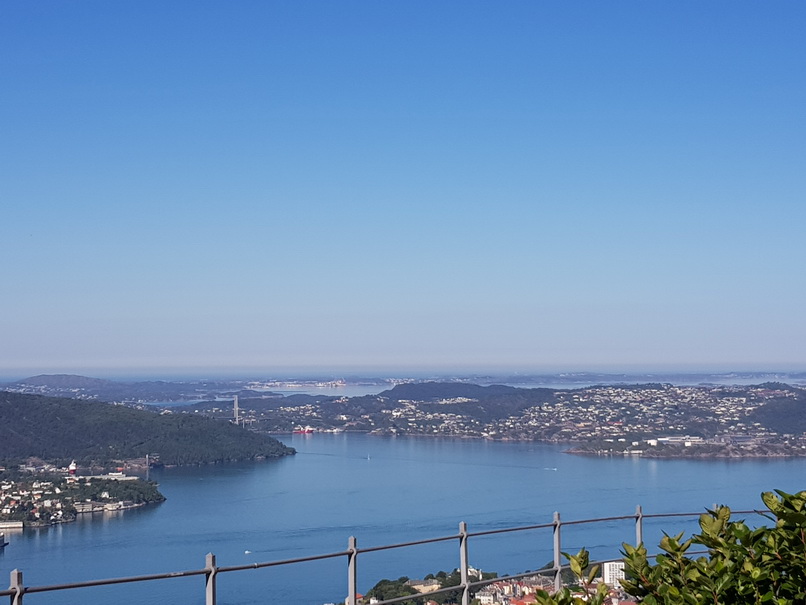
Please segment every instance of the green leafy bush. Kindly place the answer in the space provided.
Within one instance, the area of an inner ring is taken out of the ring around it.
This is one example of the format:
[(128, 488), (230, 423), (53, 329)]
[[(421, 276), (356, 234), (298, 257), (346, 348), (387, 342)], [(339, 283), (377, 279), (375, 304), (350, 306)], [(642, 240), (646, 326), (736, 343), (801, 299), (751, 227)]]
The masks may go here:
[[(752, 529), (742, 521), (732, 521), (730, 508), (723, 506), (702, 515), (699, 522), (701, 532), (682, 542), (682, 535), (664, 537), (659, 545), (664, 552), (654, 564), (650, 564), (645, 547), (624, 545), (625, 567), (629, 579), (621, 582), (626, 591), (648, 605), (751, 604), (787, 605), (806, 602), (806, 491), (790, 494), (777, 490), (777, 495), (766, 491), (761, 498), (772, 513), (767, 517), (775, 524)], [(708, 548), (708, 555), (693, 559), (686, 554), (693, 544)]]
[[(767, 518), (775, 524), (752, 529), (743, 521), (732, 521), (729, 507), (721, 506), (702, 515), (699, 520), (700, 532), (685, 541), (682, 533), (675, 536), (664, 536), (660, 543), (662, 554), (651, 558), (642, 544), (635, 546), (624, 544), (623, 552), (627, 577), (621, 584), (625, 591), (646, 605), (793, 605), (806, 603), (806, 491), (790, 494), (778, 490), (762, 493), (762, 500), (770, 511)], [(584, 593), (590, 594), (583, 598), (566, 589), (552, 595), (542, 592), (538, 594), (537, 605), (602, 605), (606, 596), (606, 589), (600, 584), (594, 592), (591, 584), (599, 569), (588, 570), (588, 554), (584, 549), (576, 556), (566, 555)], [(694, 558), (688, 554), (691, 547), (706, 547), (707, 555)]]
[(562, 588), (559, 592), (552, 594), (542, 590), (536, 591), (536, 605), (602, 605), (609, 592), (605, 584), (601, 583), (594, 589), (593, 587), (594, 581), (599, 571), (599, 565), (589, 566), (589, 552), (584, 548), (576, 555), (563, 554), (569, 561), (569, 566), (578, 582), (579, 590), (573, 592), (567, 587)]

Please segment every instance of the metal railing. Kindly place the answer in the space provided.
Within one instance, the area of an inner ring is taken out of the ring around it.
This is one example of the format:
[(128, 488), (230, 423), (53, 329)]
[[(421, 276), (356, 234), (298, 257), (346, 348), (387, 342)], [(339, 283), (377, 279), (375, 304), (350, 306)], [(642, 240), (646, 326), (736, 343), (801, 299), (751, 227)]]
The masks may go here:
[[(69, 590), (90, 587), (198, 576), (204, 576), (205, 605), (217, 605), (217, 576), (223, 573), (268, 568), (328, 559), (345, 558), (347, 562), (347, 599), (345, 605), (357, 605), (358, 599), (357, 580), (357, 563), (359, 555), (370, 553), (449, 541), (458, 541), (459, 557), (460, 584), (427, 592), (428, 597), (451, 592), (461, 592), (461, 605), (469, 605), (473, 592), (496, 582), (511, 581), (539, 575), (552, 575), (554, 589), (559, 590), (562, 586), (561, 572), (569, 567), (562, 564), (562, 551), (561, 528), (571, 526), (629, 520), (634, 522), (635, 544), (643, 544), (644, 520), (681, 517), (699, 517), (702, 513), (676, 513), (644, 514), (639, 504), (634, 514), (629, 515), (577, 520), (562, 521), (559, 513), (555, 512), (551, 523), (469, 532), (465, 522), (460, 522), (458, 534), (401, 543), (363, 548), (358, 548), (356, 538), (350, 536), (347, 549), (343, 551), (297, 558), (230, 566), (217, 566), (215, 554), (207, 553), (205, 561), (205, 567), (201, 569), (40, 586), (24, 586), (22, 571), (17, 569), (10, 571), (10, 589), (0, 591), (0, 597), (9, 596), (11, 605), (23, 605), (23, 596), (31, 594)], [(468, 543), (470, 538), (536, 530), (551, 529), (553, 538), (553, 558), (551, 567), (523, 573), (470, 581), (470, 568), (468, 556)], [(425, 595), (409, 595), (377, 602), (377, 605), (389, 605), (418, 598)], [(731, 511), (735, 514), (763, 514), (770, 511), (758, 510)], [(609, 560), (591, 562), (598, 565)]]

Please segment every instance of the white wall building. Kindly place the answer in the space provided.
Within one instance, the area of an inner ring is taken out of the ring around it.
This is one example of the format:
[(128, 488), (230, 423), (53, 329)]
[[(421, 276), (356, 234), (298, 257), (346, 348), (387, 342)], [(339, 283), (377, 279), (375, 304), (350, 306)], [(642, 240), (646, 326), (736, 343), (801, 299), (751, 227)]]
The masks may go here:
[(605, 562), (602, 567), (603, 579), (604, 583), (610, 586), (616, 587), (616, 588), (620, 586), (620, 580), (625, 578), (624, 561), (612, 561), (610, 562)]

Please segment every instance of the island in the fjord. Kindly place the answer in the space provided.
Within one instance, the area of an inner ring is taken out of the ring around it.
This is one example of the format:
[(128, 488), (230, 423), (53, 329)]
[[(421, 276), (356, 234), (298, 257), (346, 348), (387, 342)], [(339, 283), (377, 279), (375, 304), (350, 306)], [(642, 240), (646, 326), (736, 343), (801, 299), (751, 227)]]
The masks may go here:
[(2, 431), (0, 442), (0, 527), (47, 525), (71, 521), (80, 513), (121, 510), (165, 500), (155, 483), (125, 474), (124, 470), (145, 471), (149, 465), (192, 465), (272, 458), (293, 454), (294, 450), (267, 435), (259, 434), (227, 422), (199, 416), (150, 411), (92, 401), (5, 392), (0, 392), (0, 424)]

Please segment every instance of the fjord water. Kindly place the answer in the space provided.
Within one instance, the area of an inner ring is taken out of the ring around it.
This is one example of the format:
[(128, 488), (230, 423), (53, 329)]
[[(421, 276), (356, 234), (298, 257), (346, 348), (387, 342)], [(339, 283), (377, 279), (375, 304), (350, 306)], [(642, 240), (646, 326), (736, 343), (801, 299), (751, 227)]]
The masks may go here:
[[(349, 535), (357, 538), (359, 548), (456, 534), (459, 521), (467, 521), (469, 532), (551, 522), (553, 511), (560, 511), (563, 520), (630, 515), (640, 503), (646, 514), (668, 512), (700, 512), (718, 502), (736, 510), (760, 508), (759, 492), (777, 488), (793, 492), (806, 488), (806, 460), (665, 460), (583, 457), (562, 453), (563, 447), (526, 443), (508, 443), (456, 439), (392, 438), (350, 434), (311, 434), (280, 437), (298, 450), (298, 455), (274, 461), (163, 470), (154, 474), (168, 500), (160, 505), (119, 513), (82, 518), (76, 523), (9, 536), (11, 543), (0, 556), (3, 579), (15, 568), (23, 569), (25, 585), (39, 585), (204, 568), (205, 553), (214, 552), (221, 567), (284, 559), (346, 550)], [(315, 604), (344, 600), (347, 588), (346, 558), (219, 575), (219, 603), (226, 605), (272, 602)], [(204, 603), (203, 576), (26, 596), (26, 603)], [(453, 540), (439, 544), (365, 554), (359, 557), (359, 592), (365, 592), (380, 578), (415, 577), (459, 566), (458, 543)], [(540, 568), (551, 559), (551, 530), (536, 531), (470, 539), (470, 563), (485, 570), (511, 573)], [(563, 527), (563, 551), (574, 551), (585, 545), (598, 557), (617, 556), (619, 543), (635, 541), (632, 521)], [(695, 525), (668, 520), (647, 522), (646, 543), (656, 544), (661, 531), (690, 531)]]

